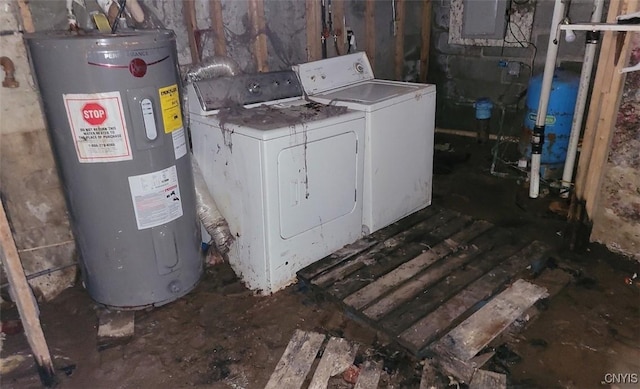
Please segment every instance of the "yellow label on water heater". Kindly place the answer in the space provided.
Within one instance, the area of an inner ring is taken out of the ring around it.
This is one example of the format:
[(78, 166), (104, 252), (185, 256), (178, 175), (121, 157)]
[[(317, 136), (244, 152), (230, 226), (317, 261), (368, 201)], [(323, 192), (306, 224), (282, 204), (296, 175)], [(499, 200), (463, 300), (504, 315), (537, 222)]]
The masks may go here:
[(170, 133), (183, 127), (182, 117), (179, 92), (177, 84), (173, 84), (159, 89), (159, 95), (165, 133)]

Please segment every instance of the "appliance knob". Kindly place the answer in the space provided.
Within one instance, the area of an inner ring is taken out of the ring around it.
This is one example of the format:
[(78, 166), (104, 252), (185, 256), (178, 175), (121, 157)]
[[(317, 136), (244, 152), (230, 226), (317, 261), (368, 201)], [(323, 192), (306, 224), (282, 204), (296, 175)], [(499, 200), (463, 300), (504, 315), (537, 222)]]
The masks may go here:
[(249, 84), (248, 91), (252, 94), (256, 94), (260, 93), (260, 84), (256, 82)]
[(357, 72), (359, 73), (363, 73), (364, 71), (364, 67), (361, 62), (356, 62), (354, 67)]

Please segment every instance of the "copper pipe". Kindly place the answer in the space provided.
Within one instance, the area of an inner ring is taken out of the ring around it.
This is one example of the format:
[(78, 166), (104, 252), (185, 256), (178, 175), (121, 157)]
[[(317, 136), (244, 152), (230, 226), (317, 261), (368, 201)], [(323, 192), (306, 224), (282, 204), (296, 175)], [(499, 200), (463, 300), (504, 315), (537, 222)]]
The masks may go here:
[(14, 75), (15, 71), (15, 67), (13, 61), (9, 57), (3, 56), (0, 59), (0, 65), (5, 72), (5, 77), (2, 83), (2, 86), (8, 88), (16, 88), (20, 85), (16, 80)]

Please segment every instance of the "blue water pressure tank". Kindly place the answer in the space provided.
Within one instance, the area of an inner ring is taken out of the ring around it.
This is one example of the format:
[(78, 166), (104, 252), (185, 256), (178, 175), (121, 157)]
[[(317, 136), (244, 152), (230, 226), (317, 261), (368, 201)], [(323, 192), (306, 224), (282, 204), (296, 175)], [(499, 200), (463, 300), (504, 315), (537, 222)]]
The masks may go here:
[[(579, 84), (579, 75), (565, 70), (557, 69), (554, 74), (545, 124), (545, 137), (541, 160), (542, 165), (563, 165), (566, 158), (569, 139)], [(528, 88), (526, 103), (526, 114), (524, 120), (523, 139), (522, 146), (527, 148), (525, 152), (528, 158), (531, 153), (530, 139), (535, 125), (542, 85), (543, 74), (531, 78)]]

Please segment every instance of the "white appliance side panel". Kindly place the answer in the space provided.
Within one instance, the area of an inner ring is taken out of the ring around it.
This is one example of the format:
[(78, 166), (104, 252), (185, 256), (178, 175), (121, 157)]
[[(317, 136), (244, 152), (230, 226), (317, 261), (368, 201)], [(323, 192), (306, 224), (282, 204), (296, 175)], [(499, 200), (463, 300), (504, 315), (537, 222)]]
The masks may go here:
[[(360, 119), (338, 123), (311, 131), (294, 133), (290, 137), (276, 139), (265, 142), (265, 174), (268, 247), (271, 285), (269, 290), (276, 291), (295, 281), (295, 272), (323, 258), (347, 244), (352, 243), (362, 236), (362, 200), (363, 186), (365, 119)], [(309, 170), (309, 198), (305, 200), (306, 190), (303, 182), (299, 187), (301, 204), (291, 207), (290, 177), (301, 179), (296, 170), (304, 168), (304, 160), (298, 160), (290, 167), (279, 166), (281, 156), (297, 146), (303, 145), (307, 141), (307, 166)], [(296, 215), (298, 206), (301, 215)], [(356, 154), (356, 140), (359, 146)], [(284, 211), (280, 206), (289, 208)], [(289, 235), (288, 240), (282, 237)], [(284, 180), (279, 183), (280, 176)]]
[(372, 79), (374, 78), (373, 70), (367, 57), (365, 52), (358, 52), (358, 53), (343, 55), (293, 66), (293, 70), (297, 73), (303, 88), (307, 94), (311, 95), (322, 92)]
[(227, 132), (224, 136), (220, 128), (215, 126), (218, 122), (211, 118), (203, 119), (192, 115), (191, 122), (192, 141), (194, 155), (202, 171), (206, 183), (221, 213), (228, 222), (231, 232), (236, 238), (230, 249), (229, 256), (230, 264), (236, 273), (250, 289), (268, 291), (270, 283), (267, 259), (265, 226), (266, 222), (266, 214), (264, 208), (264, 192), (263, 187), (261, 142), (252, 138)]
[(289, 239), (301, 233), (351, 213), (356, 205), (357, 176), (356, 151), (358, 139), (354, 131), (285, 148), (278, 155), (278, 172), (280, 223), (280, 236), (284, 239)]
[(411, 99), (367, 114), (367, 134), (365, 144), (365, 189), (363, 223), (372, 233), (406, 216), (431, 204), (432, 190), (433, 155), (433, 142), (435, 122), (435, 93), (430, 93), (418, 99)]

